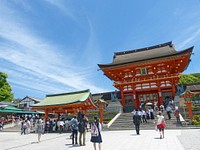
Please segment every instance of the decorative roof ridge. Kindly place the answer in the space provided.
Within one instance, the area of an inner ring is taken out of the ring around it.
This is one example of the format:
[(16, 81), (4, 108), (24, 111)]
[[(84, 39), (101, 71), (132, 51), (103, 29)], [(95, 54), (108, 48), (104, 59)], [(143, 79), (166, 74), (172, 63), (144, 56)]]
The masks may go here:
[[(191, 47), (184, 50), (178, 51), (177, 50), (175, 54), (171, 54), (167, 56), (169, 57), (182, 54), (186, 52), (190, 51), (191, 55), (193, 53), (191, 53), (194, 47), (194, 46)], [(129, 61), (131, 62), (126, 62), (118, 64), (108, 63), (110, 64), (98, 64), (99, 67), (102, 68), (100, 67), (111, 66), (109, 65), (113, 66), (122, 65), (130, 63), (136, 62), (138, 61)], [(164, 58), (163, 57), (163, 56), (161, 57), (156, 57), (152, 59)], [(145, 59), (145, 61), (151, 60), (149, 59)]]
[(36, 101), (42, 101), (43, 99), (30, 96), (25, 96), (24, 98), (19, 101), (20, 102), (21, 102), (27, 98), (29, 98)]
[(55, 94), (51, 94), (45, 96), (47, 97), (56, 96), (66, 95), (73, 94), (83, 93), (86, 92), (90, 92), (90, 89), (85, 90), (79, 91), (78, 91), (66, 93)]
[(168, 42), (156, 45), (148, 47), (142, 48), (131, 50), (124, 51), (120, 52), (114, 52), (114, 57), (117, 55), (122, 55), (132, 53), (138, 52), (145, 51), (157, 48), (168, 46), (173, 47), (172, 41), (171, 41), (169, 42)]
[(32, 99), (40, 101), (43, 100), (43, 99), (30, 96), (26, 96)]

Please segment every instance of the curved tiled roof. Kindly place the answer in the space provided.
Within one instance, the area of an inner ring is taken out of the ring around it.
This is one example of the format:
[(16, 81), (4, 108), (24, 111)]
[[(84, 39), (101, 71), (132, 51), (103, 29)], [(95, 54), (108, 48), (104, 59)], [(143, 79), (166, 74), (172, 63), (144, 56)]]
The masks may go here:
[(173, 45), (172, 42), (169, 42), (165, 43), (149, 47), (147, 47), (139, 49), (131, 50), (127, 51), (119, 52), (114, 53), (113, 62), (109, 64), (98, 64), (100, 68), (109, 67), (113, 66), (122, 65), (130, 63), (135, 63), (137, 62), (150, 60), (164, 58), (179, 55), (188, 52), (192, 53), (193, 47), (191, 47), (185, 50), (179, 51), (177, 51), (175, 50)]
[(84, 101), (88, 100), (88, 98), (92, 99), (91, 95), (90, 90), (83, 90), (85, 91), (80, 91), (67, 93), (55, 94), (51, 95), (47, 95), (45, 99), (39, 103), (37, 104), (32, 105), (32, 107), (36, 107), (49, 106), (54, 106), (70, 104), (79, 103), (86, 102)]

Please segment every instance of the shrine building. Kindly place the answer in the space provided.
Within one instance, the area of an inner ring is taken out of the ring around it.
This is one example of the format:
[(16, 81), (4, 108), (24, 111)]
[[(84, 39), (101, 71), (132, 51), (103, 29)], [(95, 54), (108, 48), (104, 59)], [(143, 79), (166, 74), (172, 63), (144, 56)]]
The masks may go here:
[(176, 51), (172, 42), (169, 42), (157, 45), (133, 50), (119, 52), (115, 52), (114, 54), (112, 63), (106, 64), (97, 64), (100, 68), (108, 78), (114, 82), (113, 86), (117, 88), (120, 92), (121, 96), (121, 102), (124, 112), (131, 112), (134, 108), (138, 108), (142, 104), (150, 103), (155, 104), (155, 103), (159, 106), (170, 100), (173, 100), (176, 94), (176, 85), (178, 85), (179, 78), (181, 73), (186, 70), (189, 64), (191, 55), (192, 53), (193, 47), (180, 51)]
[(53, 114), (57, 114), (58, 116), (58, 120), (60, 120), (60, 115), (63, 114), (71, 113), (75, 115), (77, 115), (78, 111), (80, 111), (86, 114), (87, 110), (92, 109), (97, 109), (97, 107), (93, 102), (91, 93), (89, 89), (87, 90), (80, 91), (67, 93), (56, 94), (46, 95), (45, 99), (39, 103), (32, 105), (32, 110), (43, 111), (45, 112), (45, 120), (48, 120), (48, 116), (50, 113)]

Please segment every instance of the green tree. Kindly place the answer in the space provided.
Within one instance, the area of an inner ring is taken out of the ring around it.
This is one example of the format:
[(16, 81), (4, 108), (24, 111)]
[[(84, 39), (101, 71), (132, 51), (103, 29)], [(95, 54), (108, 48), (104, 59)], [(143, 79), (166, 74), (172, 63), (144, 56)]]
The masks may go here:
[(200, 73), (194, 73), (192, 74), (182, 74), (180, 80), (179, 79), (179, 84), (187, 84), (196, 82), (200, 82)]
[(8, 82), (7, 81), (8, 75), (6, 73), (0, 72), (0, 101), (7, 101), (9, 102), (13, 100), (13, 96), (12, 89)]

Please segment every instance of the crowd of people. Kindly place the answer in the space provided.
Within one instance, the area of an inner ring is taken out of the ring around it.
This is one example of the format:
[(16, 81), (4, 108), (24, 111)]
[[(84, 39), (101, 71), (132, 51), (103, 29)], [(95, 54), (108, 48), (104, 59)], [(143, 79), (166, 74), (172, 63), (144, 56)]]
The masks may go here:
[[(72, 144), (75, 145), (79, 144), (80, 146), (84, 146), (86, 145), (85, 140), (86, 142), (86, 133), (88, 128), (89, 123), (88, 119), (83, 113), (79, 112), (78, 115), (73, 117), (70, 122), (70, 126), (72, 131), (71, 140), (72, 138)], [(101, 132), (102, 128), (100, 123), (97, 117), (94, 117), (94, 121), (90, 123), (91, 133), (91, 140), (89, 141), (93, 142), (94, 150), (96, 150), (96, 143), (98, 143), (99, 150), (101, 150), (101, 145), (102, 141)]]
[[(41, 135), (45, 133), (55, 132), (59, 132), (60, 134), (67, 131), (71, 133), (70, 137), (72, 141), (72, 145), (86, 146), (86, 133), (90, 127), (91, 134), (91, 138), (90, 140), (93, 144), (94, 150), (96, 150), (98, 145), (99, 150), (101, 150), (102, 136), (101, 137), (102, 126), (96, 116), (93, 121), (89, 123), (87, 116), (83, 113), (79, 111), (76, 116), (74, 116), (71, 118), (66, 119), (62, 118), (60, 120), (54, 119), (49, 119), (45, 121), (40, 118), (42, 117), (35, 115), (27, 115), (17, 119), (13, 121), (16, 122), (14, 123), (19, 122), (21, 123), (21, 135), (29, 134), (31, 131), (35, 131), (38, 135), (38, 142), (42, 141), (41, 140)], [(174, 107), (170, 104), (168, 104), (165, 108), (162, 104), (158, 110), (158, 107), (145, 107), (147, 108), (142, 107), (138, 109), (134, 109), (132, 113), (133, 115), (133, 122), (135, 126), (136, 134), (139, 135), (140, 133), (140, 124), (145, 124), (149, 122), (154, 122), (155, 124), (156, 130), (158, 130), (160, 134), (160, 139), (164, 138), (164, 130), (166, 127), (165, 119), (166, 121), (166, 119), (163, 114), (166, 112), (168, 118), (170, 121), (172, 113), (173, 113), (177, 120), (177, 123), (181, 124), (180, 119), (180, 113), (178, 107)], [(4, 126), (0, 124), (0, 128)]]
[(71, 132), (71, 133), (70, 137), (72, 141), (72, 145), (86, 146), (86, 133), (90, 127), (91, 131), (91, 137), (90, 141), (93, 143), (94, 149), (94, 150), (98, 149), (97, 148), (96, 142), (98, 145), (99, 150), (101, 150), (101, 146), (102, 140), (101, 133), (102, 127), (97, 116), (96, 118), (95, 116), (93, 121), (89, 123), (87, 116), (83, 113), (82, 112), (78, 112), (77, 116), (74, 116), (70, 119), (63, 119), (63, 118), (59, 120), (53, 119), (49, 119), (45, 121), (45, 120), (40, 117), (31, 116), (24, 116), (21, 120), (21, 135), (29, 134), (32, 130), (33, 131), (38, 134), (38, 143), (39, 141), (40, 143), (42, 134), (46, 134), (52, 132), (57, 132), (62, 133), (66, 131)]
[(154, 104), (154, 109), (150, 106), (145, 109), (146, 108), (142, 107), (139, 109), (135, 109), (132, 111), (133, 117), (133, 122), (135, 126), (136, 134), (139, 135), (140, 133), (140, 124), (143, 123), (147, 123), (147, 120), (153, 120), (153, 121), (155, 124), (155, 129), (158, 130), (159, 130), (160, 135), (160, 139), (164, 138), (164, 130), (166, 127), (165, 119), (164, 114), (166, 112), (168, 119), (169, 120), (171, 120), (172, 116), (171, 116), (172, 114), (176, 117), (177, 123), (181, 125), (180, 117), (180, 113), (178, 107), (174, 107), (172, 103), (168, 103), (168, 104), (164, 106), (165, 105), (160, 105), (160, 109), (159, 111), (157, 106), (156, 108)]

